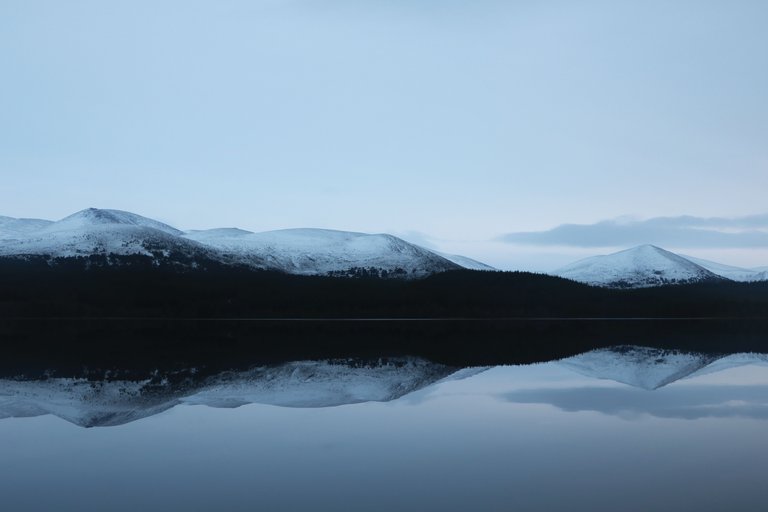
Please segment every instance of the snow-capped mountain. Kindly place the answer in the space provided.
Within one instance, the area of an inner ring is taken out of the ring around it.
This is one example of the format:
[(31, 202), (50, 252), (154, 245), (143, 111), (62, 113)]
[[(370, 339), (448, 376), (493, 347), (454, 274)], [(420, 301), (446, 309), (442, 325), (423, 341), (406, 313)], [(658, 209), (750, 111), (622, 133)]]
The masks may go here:
[(184, 232), (161, 222), (125, 211), (88, 208), (56, 222), (34, 219), (14, 219), (0, 216), (0, 257), (59, 259), (100, 256), (107, 264), (123, 264), (128, 256), (147, 257), (154, 265), (171, 265), (195, 268), (211, 262), (218, 264), (244, 266), (256, 269), (267, 269), (305, 275), (374, 276), (415, 278), (457, 268), (490, 268), (478, 262), (459, 256), (446, 257), (387, 234), (369, 234), (319, 229), (293, 229), (256, 233), (234, 228), (225, 228)]
[(748, 365), (768, 366), (768, 354), (750, 353), (731, 354), (726, 356), (665, 350), (635, 346), (619, 346), (610, 348), (596, 350), (561, 360), (559, 364), (588, 377), (611, 380), (647, 390), (657, 389), (679, 380), (718, 372), (732, 368)]
[[(460, 268), (460, 266), (430, 251), (388, 234), (369, 234), (321, 229), (290, 229), (256, 233), (233, 229), (215, 229), (190, 232), (184, 235), (188, 239), (216, 248), (235, 260), (258, 266), (304, 275), (327, 274), (349, 275), (371, 269), (378, 274), (408, 277), (422, 277), (432, 273)], [(254, 256), (262, 259), (263, 263), (252, 262)]]
[(456, 372), (454, 368), (416, 358), (400, 358), (369, 366), (355, 362), (301, 361), (274, 366), (259, 367), (243, 372), (227, 372), (200, 380), (193, 376), (183, 385), (169, 383), (167, 379), (158, 378), (142, 381), (105, 380), (100, 381), (66, 378), (51, 378), (31, 381), (8, 379), (0, 379), (0, 418), (29, 417), (51, 414), (83, 427), (120, 425), (156, 414), (181, 404), (202, 405), (223, 408), (231, 408), (249, 404), (264, 404), (287, 407), (327, 407), (371, 401), (387, 402), (428, 386), (454, 374), (457, 379), (472, 376), (472, 372)]
[(768, 272), (755, 269), (750, 269), (733, 266), (693, 257), (685, 255), (680, 255), (684, 258), (716, 274), (734, 281), (746, 282), (750, 282), (768, 280)]
[(691, 261), (673, 253), (652, 245), (643, 245), (608, 255), (587, 258), (561, 268), (551, 273), (557, 276), (597, 286), (623, 288), (637, 288), (654, 286), (724, 280), (724, 278)]
[(84, 210), (77, 212), (59, 221), (52, 223), (44, 228), (43, 232), (79, 231), (97, 226), (113, 226), (117, 225), (149, 228), (164, 232), (171, 235), (182, 235), (181, 231), (161, 222), (132, 213), (118, 210), (89, 208)]
[(181, 232), (165, 224), (131, 213), (114, 210), (100, 210), (92, 208), (78, 212), (59, 221), (43, 224), (37, 229), (30, 229), (20, 238), (0, 240), (0, 256), (29, 257), (43, 257), (47, 259), (98, 256), (115, 258), (138, 255), (152, 258), (156, 263), (171, 262), (188, 264), (219, 258), (217, 252), (180, 236)]

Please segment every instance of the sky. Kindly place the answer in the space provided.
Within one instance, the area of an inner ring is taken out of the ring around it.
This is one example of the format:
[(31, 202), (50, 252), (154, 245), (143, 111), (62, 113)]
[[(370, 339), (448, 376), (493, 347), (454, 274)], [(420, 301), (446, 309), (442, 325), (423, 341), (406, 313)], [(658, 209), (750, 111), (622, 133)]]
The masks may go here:
[[(255, 231), (295, 227), (315, 227), (396, 234), (417, 243), (481, 259), (500, 268), (548, 270), (577, 258), (649, 242), (722, 262), (750, 266), (768, 265), (768, 199), (768, 3), (761, 0), (707, 1), (344, 0), (88, 1), (2, 0), (0, 10), (0, 215), (57, 219), (86, 207), (123, 208), (185, 229), (235, 226)], [(682, 224), (687, 233), (678, 239), (660, 219), (732, 219), (732, 226)], [(701, 230), (745, 235), (736, 237), (704, 235), (691, 242)], [(568, 225), (587, 226), (575, 239)]]

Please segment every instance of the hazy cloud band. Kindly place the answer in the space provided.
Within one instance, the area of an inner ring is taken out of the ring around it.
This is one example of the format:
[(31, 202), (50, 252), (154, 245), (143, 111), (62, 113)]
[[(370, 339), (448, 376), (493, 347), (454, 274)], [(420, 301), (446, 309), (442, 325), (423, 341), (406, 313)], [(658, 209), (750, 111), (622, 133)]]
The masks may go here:
[(634, 220), (614, 219), (586, 225), (574, 224), (564, 224), (548, 230), (532, 232), (516, 232), (503, 235), (500, 239), (508, 243), (545, 246), (600, 247), (610, 247), (649, 244), (680, 248), (768, 248), (768, 213), (735, 218), (707, 218), (688, 216), (651, 218), (646, 220)]

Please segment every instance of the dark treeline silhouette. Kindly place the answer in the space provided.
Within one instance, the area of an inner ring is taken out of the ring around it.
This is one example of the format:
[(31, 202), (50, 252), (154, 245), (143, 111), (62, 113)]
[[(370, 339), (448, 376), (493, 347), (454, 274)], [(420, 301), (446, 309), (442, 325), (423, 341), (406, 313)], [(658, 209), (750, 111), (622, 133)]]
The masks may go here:
[(52, 267), (42, 260), (0, 262), (0, 376), (54, 374), (102, 378), (108, 370), (113, 377), (142, 377), (157, 371), (173, 373), (194, 367), (203, 373), (300, 359), (353, 358), (372, 359), (408, 355), (456, 366), (530, 363), (566, 357), (595, 348), (626, 344), (715, 353), (746, 351), (768, 352), (768, 283), (714, 283), (631, 290), (600, 289), (545, 275), (516, 272), (450, 271), (419, 280), (386, 279), (365, 277), (304, 277), (208, 264), (194, 271), (153, 266), (147, 258), (123, 258), (118, 266), (102, 266), (98, 260), (65, 261)]
[(551, 276), (521, 272), (449, 271), (419, 280), (302, 276), (213, 265), (192, 272), (153, 266), (147, 258), (135, 257), (135, 261), (127, 257), (121, 266), (84, 265), (82, 261), (63, 260), (62, 264), (51, 266), (43, 261), (0, 261), (0, 317), (145, 317), (186, 318), (469, 318), (610, 317), (768, 317), (768, 283), (707, 283), (629, 290), (596, 288)]
[(165, 375), (187, 375), (192, 367), (200, 376), (230, 369), (245, 369), (252, 366), (298, 360), (337, 359), (355, 358), (370, 361), (392, 357), (415, 356), (456, 367), (509, 364), (525, 364), (559, 359), (594, 349), (620, 345), (638, 345), (664, 349), (721, 354), (740, 352), (768, 352), (768, 320), (451, 320), (372, 320), (325, 321), (265, 320), (93, 319), (0, 319), (0, 377), (24, 375), (31, 378), (47, 375), (99, 378), (145, 378), (159, 372)]

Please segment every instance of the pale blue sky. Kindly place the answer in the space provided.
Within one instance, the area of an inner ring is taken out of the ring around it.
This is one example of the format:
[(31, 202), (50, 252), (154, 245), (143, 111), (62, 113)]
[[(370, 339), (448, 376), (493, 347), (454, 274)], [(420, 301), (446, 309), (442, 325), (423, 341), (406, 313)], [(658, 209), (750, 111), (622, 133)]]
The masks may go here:
[[(502, 267), (546, 269), (584, 251), (565, 247), (518, 245), (497, 241), (505, 233), (547, 230), (563, 223), (590, 224), (624, 215), (730, 217), (768, 212), (768, 1), (561, 1), (433, 0), (71, 1), (1, 0), (0, 9), (0, 215), (58, 218), (88, 206), (120, 208), (166, 221), (184, 229), (234, 225), (253, 230), (311, 226), (375, 232), (416, 233), (443, 249), (463, 252)], [(768, 265), (768, 252), (755, 249), (729, 252), (730, 263)]]

